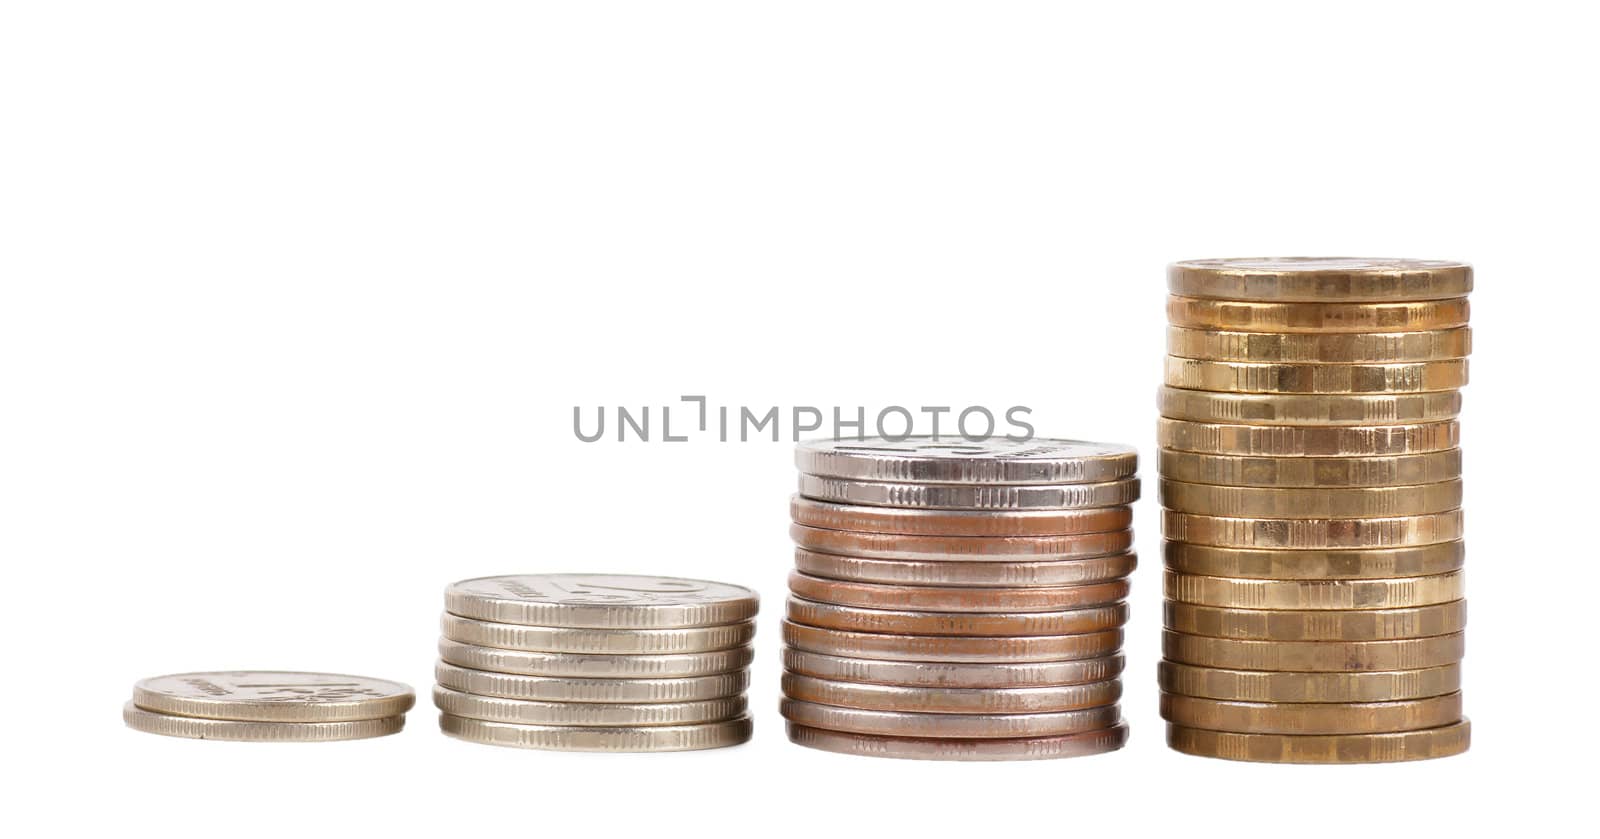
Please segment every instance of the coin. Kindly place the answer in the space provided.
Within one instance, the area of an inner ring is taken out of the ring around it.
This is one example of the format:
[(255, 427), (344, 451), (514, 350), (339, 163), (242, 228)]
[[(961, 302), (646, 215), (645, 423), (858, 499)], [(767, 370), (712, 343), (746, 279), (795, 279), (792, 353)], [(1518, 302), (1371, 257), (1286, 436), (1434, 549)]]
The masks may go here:
[(816, 653), (792, 648), (783, 651), (784, 668), (795, 673), (827, 680), (909, 686), (961, 688), (1035, 687), (1091, 683), (1114, 679), (1120, 676), (1125, 666), (1124, 658), (1119, 655), (1070, 661), (983, 663), (921, 661), (884, 661)]
[(825, 654), (892, 661), (1002, 663), (1049, 662), (1098, 658), (1112, 654), (1121, 648), (1123, 641), (1121, 628), (1067, 635), (1023, 637), (962, 637), (858, 632), (816, 627), (785, 621), (782, 626), (783, 643), (798, 649)]
[(818, 529), (796, 524), (790, 526), (791, 539), (800, 547), (812, 551), (868, 559), (924, 560), (940, 561), (962, 559), (972, 561), (1005, 561), (1021, 558), (1044, 560), (1066, 560), (1126, 553), (1132, 546), (1133, 538), (1129, 530), (1057, 536), (1020, 537), (980, 537), (920, 536)]
[(1462, 695), (1458, 692), (1436, 697), (1390, 702), (1358, 703), (1269, 703), (1235, 702), (1162, 694), (1160, 704), (1162, 719), (1182, 726), (1210, 730), (1267, 734), (1314, 735), (1388, 733), (1440, 727), (1462, 719)]
[(789, 588), (795, 596), (819, 602), (875, 609), (946, 612), (1048, 612), (1110, 604), (1126, 598), (1130, 587), (1128, 581), (1120, 580), (1084, 585), (1016, 588), (988, 588), (890, 585), (833, 580), (792, 572), (789, 577)]
[(1459, 443), (1459, 423), (1454, 421), (1418, 424), (1359, 427), (1312, 427), (1209, 424), (1162, 418), (1158, 422), (1158, 441), (1161, 446), (1182, 451), (1260, 456), (1318, 456), (1341, 457), (1410, 454), (1456, 448)]
[(1188, 665), (1162, 660), (1158, 666), (1158, 683), (1163, 691), (1189, 696), (1227, 700), (1284, 703), (1327, 702), (1350, 703), (1394, 701), (1438, 696), (1459, 691), (1461, 671), (1459, 663), (1414, 670), (1319, 673), (1229, 670)]
[(749, 740), (752, 732), (751, 720), (747, 716), (724, 721), (697, 724), (636, 727), (591, 727), (526, 725), (478, 720), (441, 713), (440, 728), (447, 735), (472, 742), (513, 747), (562, 751), (609, 752), (667, 752), (719, 748), (741, 744)]
[(1061, 611), (970, 613), (881, 610), (821, 603), (792, 596), (788, 601), (787, 617), (793, 622), (818, 627), (851, 631), (896, 634), (964, 636), (1023, 636), (1068, 635), (1096, 632), (1121, 626), (1126, 621), (1127, 607), (1125, 603)]
[(1468, 325), (1470, 310), (1466, 299), (1386, 303), (1249, 302), (1194, 298), (1173, 295), (1168, 298), (1168, 318), (1171, 325), (1190, 328), (1269, 332), (1413, 332), (1456, 328)]
[(1212, 517), (1163, 510), (1163, 532), (1167, 539), (1221, 547), (1310, 550), (1334, 550), (1420, 546), (1460, 540), (1463, 534), (1463, 519), (1460, 509), (1448, 512), (1416, 516), (1357, 519), (1275, 519)]
[(508, 650), (460, 643), (446, 638), (439, 641), (438, 647), (441, 660), (465, 668), (503, 673), (553, 677), (597, 678), (676, 678), (721, 674), (748, 667), (753, 658), (753, 650), (748, 646), (703, 653), (640, 655), (551, 653)]
[(133, 704), (143, 710), (163, 714), (220, 720), (270, 722), (340, 722), (386, 718), (404, 714), (416, 701), (411, 687), (396, 682), (353, 675), (278, 671), (223, 671), (172, 674), (140, 680), (133, 689)]
[(1283, 301), (1407, 301), (1465, 297), (1473, 287), (1472, 267), (1464, 263), (1443, 260), (1381, 259), (1337, 257), (1272, 257), (1192, 260), (1171, 264), (1167, 272), (1169, 290), (1175, 294), (1233, 300)]
[(754, 618), (759, 605), (756, 593), (744, 587), (722, 583), (678, 578), (599, 574), (537, 574), (477, 578), (454, 583), (445, 590), (446, 610), (459, 616), (502, 623), (550, 627), (633, 629), (683, 628), (736, 623)]
[(1168, 327), (1167, 338), (1168, 355), (1183, 358), (1242, 362), (1330, 364), (1379, 363), (1410, 363), (1465, 358), (1471, 351), (1471, 332), (1470, 327), (1414, 332), (1360, 333), (1284, 333), (1202, 330)]
[(1307, 641), (1249, 640), (1197, 636), (1166, 630), (1163, 634), (1163, 654), (1169, 661), (1221, 669), (1311, 672), (1420, 669), (1459, 662), (1464, 654), (1464, 633), (1432, 637), (1374, 641)]
[(1253, 609), (1328, 610), (1389, 609), (1428, 605), (1458, 600), (1464, 596), (1464, 573), (1460, 571), (1430, 576), (1383, 579), (1295, 580), (1286, 581), (1189, 575), (1167, 571), (1164, 575), (1165, 596), (1171, 600), (1212, 606)]
[(1468, 379), (1468, 362), (1464, 359), (1411, 363), (1371, 364), (1281, 364), (1200, 360), (1168, 356), (1165, 365), (1165, 384), (1177, 388), (1228, 392), (1278, 394), (1377, 394), (1445, 391), (1465, 387)]
[(1014, 714), (969, 714), (913, 713), (848, 708), (785, 699), (780, 702), (780, 713), (785, 719), (797, 724), (834, 731), (886, 736), (960, 738), (1002, 738), (1054, 736), (1105, 729), (1118, 723), (1122, 717), (1117, 705), (1061, 712)]
[(1405, 425), (1434, 423), (1455, 419), (1462, 409), (1462, 395), (1456, 391), (1439, 391), (1411, 394), (1317, 394), (1313, 395), (1224, 393), (1161, 387), (1158, 401), (1161, 416), (1200, 423), (1233, 424), (1262, 426), (1285, 425), (1340, 426)]
[(1221, 608), (1169, 601), (1164, 604), (1165, 626), (1185, 633), (1217, 637), (1288, 641), (1368, 641), (1437, 636), (1459, 632), (1465, 627), (1467, 611), (1465, 599), (1433, 605), (1393, 609), (1299, 611)]
[(810, 575), (832, 579), (874, 583), (976, 587), (1043, 586), (1076, 585), (1110, 581), (1127, 577), (1136, 568), (1137, 558), (1129, 553), (1094, 558), (1039, 561), (981, 561), (973, 562), (953, 560), (926, 561), (866, 559), (813, 552), (798, 547), (795, 551), (795, 569)]
[(446, 613), (441, 620), (442, 633), (448, 639), (464, 643), (513, 650), (581, 654), (617, 654), (640, 655), (692, 653), (722, 650), (749, 644), (755, 635), (756, 625), (750, 621), (719, 626), (652, 630), (612, 630), (532, 627), (473, 620)]
[(907, 712), (968, 713), (1033, 713), (1066, 711), (1108, 705), (1116, 702), (1121, 696), (1121, 681), (1116, 679), (1076, 685), (1006, 688), (943, 688), (913, 687), (827, 680), (786, 672), (782, 679), (783, 694), (790, 699), (859, 709)]
[(887, 737), (834, 731), (789, 723), (785, 726), (789, 739), (798, 745), (838, 753), (908, 759), (968, 761), (1051, 759), (1099, 754), (1119, 749), (1126, 743), (1128, 728), (1121, 723), (1103, 730), (1049, 737), (981, 739)]
[(1348, 550), (1271, 550), (1217, 547), (1171, 541), (1164, 542), (1164, 559), (1167, 568), (1175, 572), (1205, 576), (1271, 579), (1363, 579), (1431, 576), (1459, 570), (1464, 564), (1465, 553), (1464, 542), (1458, 540), (1427, 545), (1380, 549)]
[(974, 511), (917, 510), (835, 504), (794, 495), (790, 500), (791, 517), (796, 524), (821, 529), (910, 535), (992, 537), (1019, 536), (1054, 536), (1123, 530), (1130, 526), (1132, 519), (1131, 509), (1127, 505), (1071, 510)]
[(799, 478), (800, 495), (820, 500), (874, 506), (968, 510), (1071, 509), (1130, 505), (1139, 496), (1139, 483), (1136, 478), (1102, 483), (1035, 485), (925, 484), (871, 482), (831, 478), (802, 474)]
[(123, 720), (128, 727), (147, 733), (194, 739), (260, 742), (317, 742), (371, 738), (396, 733), (404, 727), (404, 715), (397, 715), (383, 718), (325, 722), (273, 722), (211, 719), (166, 714), (145, 710), (129, 702), (123, 708)]
[(1191, 483), (1233, 486), (1341, 488), (1431, 484), (1460, 478), (1462, 463), (1461, 450), (1457, 448), (1420, 454), (1371, 457), (1253, 457), (1234, 455), (1217, 455), (1159, 449), (1158, 468), (1164, 478)]
[(462, 692), (494, 697), (551, 702), (633, 703), (687, 702), (729, 697), (743, 692), (748, 685), (748, 675), (745, 671), (707, 676), (657, 679), (599, 679), (559, 678), (504, 674), (470, 669), (441, 662), (435, 668), (435, 678), (441, 686)]
[(1159, 487), (1161, 503), (1171, 510), (1214, 516), (1281, 518), (1375, 518), (1431, 514), (1457, 509), (1461, 506), (1463, 487), (1459, 478), (1437, 483), (1409, 486), (1346, 488), (1288, 488), (1234, 487), (1161, 480)]
[(1468, 749), (1470, 741), (1470, 723), (1464, 718), (1457, 722), (1436, 728), (1384, 734), (1308, 735), (1247, 734), (1210, 731), (1168, 724), (1168, 743), (1173, 749), (1193, 755), (1238, 760), (1287, 763), (1375, 763), (1438, 758), (1460, 754)]
[(905, 483), (982, 484), (1068, 484), (1112, 482), (1135, 473), (1137, 454), (1132, 447), (1083, 441), (1040, 438), (1017, 440), (1001, 437), (973, 440), (958, 436), (913, 436), (898, 440), (880, 437), (812, 440), (801, 442), (795, 449), (795, 463), (802, 473), (837, 478)]
[(592, 727), (686, 725), (731, 719), (746, 714), (747, 702), (743, 695), (691, 702), (634, 704), (577, 702), (546, 702), (479, 696), (436, 685), (433, 693), (435, 706), (442, 712), (450, 715), (488, 721), (526, 725), (587, 726)]

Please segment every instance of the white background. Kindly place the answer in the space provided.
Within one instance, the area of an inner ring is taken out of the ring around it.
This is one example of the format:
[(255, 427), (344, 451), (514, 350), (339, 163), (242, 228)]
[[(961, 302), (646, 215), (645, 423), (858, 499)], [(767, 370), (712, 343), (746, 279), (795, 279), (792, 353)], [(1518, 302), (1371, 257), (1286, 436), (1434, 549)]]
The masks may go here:
[[(9, 814), (29, 835), (78, 827), (127, 833), (605, 833), (1084, 834), (1084, 830), (1329, 833), (1527, 826), (1572, 817), (1594, 771), (1592, 472), (1597, 150), (1595, 19), (1580, 3), (1096, 4), (985, 2), (58, 3), (7, 2), (0, 16), (0, 312), (6, 763), (15, 772)], [(580, 444), (571, 433), (572, 406), (661, 405), (695, 393), (724, 405), (1030, 405), (1040, 433), (1137, 443), (1151, 476), (1166, 263), (1178, 257), (1345, 254), (1467, 259), (1478, 267), (1473, 374), (1465, 417), (1472, 606), (1466, 701), (1476, 740), (1468, 756), (1423, 764), (1321, 768), (1232, 764), (1169, 753), (1156, 712), (1159, 561), (1153, 485), (1142, 504), (1126, 707), (1135, 739), (1112, 756), (1033, 764), (953, 765), (846, 758), (790, 746), (775, 710), (792, 457), (788, 443)], [(738, 581), (764, 593), (753, 744), (716, 753), (615, 757), (525, 752), (457, 743), (438, 734), (425, 698), (400, 737), (304, 748), (179, 741), (125, 731), (118, 710), (136, 678), (185, 669), (288, 668), (362, 672), (428, 687), (442, 586), (469, 575), (568, 570), (668, 573)]]

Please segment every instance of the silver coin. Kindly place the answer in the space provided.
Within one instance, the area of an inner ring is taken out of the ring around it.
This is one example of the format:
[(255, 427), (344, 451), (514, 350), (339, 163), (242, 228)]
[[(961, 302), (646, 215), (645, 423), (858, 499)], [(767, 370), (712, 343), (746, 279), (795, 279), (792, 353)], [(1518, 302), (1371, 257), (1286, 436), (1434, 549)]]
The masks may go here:
[(595, 727), (523, 725), (478, 720), (441, 713), (440, 728), (447, 735), (467, 741), (495, 745), (545, 750), (599, 752), (667, 752), (719, 748), (741, 744), (749, 740), (752, 732), (752, 723), (748, 716), (725, 721), (687, 725), (639, 727)]
[(748, 674), (743, 671), (710, 676), (669, 679), (601, 679), (555, 678), (495, 673), (465, 668), (441, 662), (435, 666), (435, 676), (440, 685), (458, 691), (486, 696), (549, 702), (649, 703), (698, 701), (732, 696), (743, 692), (748, 686)]
[(598, 574), (535, 574), (475, 578), (451, 584), (445, 594), (447, 611), (460, 616), (503, 623), (551, 627), (630, 629), (686, 628), (736, 623), (754, 618), (758, 610), (758, 595), (750, 589), (730, 584), (680, 578)]
[(1122, 685), (1118, 679), (1076, 685), (1008, 688), (967, 688), (913, 687), (827, 680), (785, 671), (781, 682), (783, 693), (790, 699), (858, 709), (910, 712), (1000, 714), (1068, 711), (1113, 704), (1122, 696)]
[(796, 569), (806, 574), (824, 578), (886, 584), (988, 587), (1039, 587), (1090, 584), (1121, 579), (1130, 575), (1137, 565), (1136, 555), (1129, 553), (1082, 559), (1035, 561), (932, 561), (869, 559), (820, 553), (798, 548), (794, 551)]
[(123, 718), (126, 725), (136, 730), (159, 735), (192, 739), (255, 742), (320, 742), (371, 738), (397, 733), (404, 727), (404, 715), (380, 718), (332, 722), (272, 722), (210, 719), (172, 715), (145, 710), (129, 702), (123, 708)]
[(639, 630), (558, 628), (526, 626), (480, 621), (446, 613), (441, 617), (441, 632), (447, 639), (474, 645), (532, 652), (641, 655), (698, 653), (728, 649), (749, 644), (755, 636), (757, 626), (751, 621), (717, 626), (676, 629)]
[(1119, 678), (1126, 662), (1121, 655), (1076, 660), (1043, 662), (985, 663), (920, 661), (886, 661), (817, 653), (787, 647), (783, 652), (783, 663), (786, 670), (802, 675), (835, 681), (857, 682), (916, 687), (973, 688), (1043, 687), (1099, 682)]
[(352, 675), (287, 671), (217, 671), (173, 674), (143, 679), (134, 686), (133, 704), (142, 709), (162, 714), (221, 720), (270, 722), (337, 722), (385, 718), (403, 714), (413, 706), (415, 698), (411, 687), (397, 682)]
[(890, 737), (833, 731), (791, 723), (786, 724), (788, 738), (798, 745), (838, 753), (891, 758), (953, 761), (990, 761), (1056, 759), (1105, 753), (1122, 748), (1128, 737), (1128, 727), (1124, 722), (1101, 730), (1059, 736), (981, 739)]
[(1000, 738), (1054, 736), (1104, 729), (1119, 723), (1121, 716), (1118, 705), (1059, 712), (1020, 714), (967, 714), (909, 713), (848, 708), (785, 699), (780, 701), (780, 714), (792, 723), (836, 731), (887, 736), (956, 738)]
[(811, 626), (860, 632), (911, 635), (990, 636), (1029, 636), (1072, 635), (1119, 628), (1126, 622), (1128, 610), (1126, 602), (1062, 611), (993, 613), (967, 612), (924, 612), (862, 608), (823, 603), (791, 596), (788, 601), (787, 617), (793, 622)]
[(1137, 451), (1128, 446), (1083, 441), (1037, 438), (1017, 442), (1003, 437), (971, 442), (962, 437), (913, 436), (897, 441), (884, 438), (804, 440), (795, 448), (795, 462), (801, 472), (828, 477), (911, 483), (1047, 484), (1092, 483), (1118, 480), (1136, 473)]
[(786, 620), (782, 625), (783, 641), (791, 647), (817, 653), (888, 661), (994, 663), (1048, 662), (1099, 658), (1114, 654), (1123, 647), (1122, 629), (1067, 635), (1023, 637), (961, 637), (850, 631), (809, 626)]
[(681, 725), (727, 720), (743, 715), (747, 709), (747, 699), (742, 695), (694, 702), (633, 704), (619, 703), (547, 702), (479, 696), (436, 685), (433, 692), (434, 704), (441, 712), (460, 717), (516, 724), (595, 727)]
[(438, 644), (439, 656), (446, 662), (467, 668), (501, 673), (553, 677), (598, 678), (676, 678), (719, 674), (746, 668), (753, 659), (753, 648), (746, 646), (713, 652), (669, 655), (591, 655), (507, 650), (461, 643), (441, 638)]
[(1139, 497), (1139, 482), (1135, 478), (1102, 483), (1034, 485), (930, 484), (872, 482), (800, 474), (798, 491), (804, 497), (840, 503), (890, 507), (963, 510), (1075, 509), (1109, 507), (1131, 504)]

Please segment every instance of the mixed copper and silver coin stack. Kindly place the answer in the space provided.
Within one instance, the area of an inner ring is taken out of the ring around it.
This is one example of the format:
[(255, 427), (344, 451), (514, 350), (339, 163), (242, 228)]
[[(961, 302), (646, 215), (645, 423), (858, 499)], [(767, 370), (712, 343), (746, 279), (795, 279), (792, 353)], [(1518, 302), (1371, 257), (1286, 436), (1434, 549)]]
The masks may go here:
[(1164, 652), (1159, 678), (1170, 746), (1185, 753), (1242, 760), (1303, 763), (1349, 763), (1422, 759), (1459, 754), (1470, 742), (1459, 689), (1465, 615), (1458, 413), (1470, 346), (1467, 299), (1473, 273), (1466, 264), (1439, 261), (1299, 258), (1180, 262), (1169, 268), (1169, 339), (1159, 430), (1166, 590)]
[(403, 729), (405, 713), (414, 705), (414, 694), (409, 686), (391, 681), (339, 674), (275, 671), (226, 671), (181, 673), (144, 679), (135, 685), (131, 701), (124, 706), (123, 715), (127, 726), (144, 732), (184, 738), (257, 742), (318, 742), (361, 739), (393, 734)]
[(791, 741), (822, 750), (878, 756), (952, 760), (1009, 760), (1066, 757), (1118, 750), (1128, 735), (1119, 711), (1122, 635), (1133, 555), (1130, 504), (1137, 498), (1136, 453), (1131, 447), (1046, 439), (1022, 442), (924, 438), (808, 441), (796, 449), (801, 489), (791, 504), (796, 563), (784, 631), (783, 713)]
[(752, 728), (745, 699), (758, 604), (756, 592), (730, 584), (678, 578), (597, 574), (542, 574), (476, 578), (447, 587), (434, 694), (442, 731), (458, 739), (504, 746), (569, 751), (634, 752), (680, 751), (724, 747), (748, 741)]

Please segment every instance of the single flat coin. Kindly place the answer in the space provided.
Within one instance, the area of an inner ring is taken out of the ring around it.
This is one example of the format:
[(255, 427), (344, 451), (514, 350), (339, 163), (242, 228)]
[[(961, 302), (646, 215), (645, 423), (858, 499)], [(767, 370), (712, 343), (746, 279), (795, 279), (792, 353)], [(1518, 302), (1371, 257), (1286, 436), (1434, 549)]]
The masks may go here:
[(1122, 721), (1118, 705), (1060, 712), (1017, 714), (965, 714), (913, 713), (857, 709), (784, 699), (780, 703), (780, 713), (788, 721), (801, 725), (834, 731), (887, 736), (959, 738), (1005, 738), (1055, 736), (1106, 729)]
[(1170, 509), (1193, 514), (1241, 518), (1380, 518), (1439, 513), (1461, 508), (1463, 486), (1460, 478), (1423, 485), (1349, 488), (1276, 488), (1219, 486), (1162, 479), (1159, 485), (1160, 504)]
[(1159, 390), (1158, 403), (1161, 416), (1178, 420), (1229, 425), (1383, 426), (1436, 423), (1455, 419), (1460, 414), (1463, 399), (1459, 391), (1439, 391), (1411, 394), (1364, 395), (1360, 394), (1313, 395), (1224, 393), (1163, 387)]
[(1215, 731), (1266, 734), (1314, 735), (1363, 734), (1401, 732), (1446, 726), (1462, 718), (1462, 695), (1458, 692), (1437, 697), (1391, 702), (1361, 703), (1292, 703), (1288, 704), (1237, 702), (1162, 694), (1160, 704), (1161, 718), (1178, 725)]
[(321, 742), (372, 738), (400, 732), (404, 724), (404, 716), (330, 722), (272, 722), (211, 719), (164, 714), (142, 709), (130, 702), (123, 707), (123, 719), (127, 726), (139, 731), (166, 736), (194, 739), (254, 742)]
[(826, 680), (920, 687), (965, 688), (1043, 687), (1107, 681), (1120, 677), (1126, 664), (1122, 655), (1067, 661), (1000, 663), (983, 663), (916, 661), (886, 661), (822, 654), (787, 647), (783, 652), (784, 669), (798, 674)]
[(813, 552), (798, 547), (795, 551), (795, 569), (816, 577), (859, 582), (927, 586), (993, 587), (1040, 587), (1099, 583), (1125, 578), (1137, 567), (1137, 557), (1131, 553), (1080, 559), (1033, 561), (970, 561), (948, 560), (928, 561), (867, 559)]
[(353, 675), (283, 671), (222, 671), (173, 674), (140, 680), (133, 689), (133, 704), (143, 710), (163, 714), (220, 720), (268, 722), (339, 722), (386, 718), (404, 714), (416, 701), (411, 687), (397, 682)]
[(969, 689), (912, 687), (826, 680), (786, 672), (782, 679), (782, 689), (785, 696), (791, 699), (821, 704), (863, 709), (905, 712), (964, 713), (1035, 713), (1067, 711), (1113, 704), (1120, 698), (1122, 689), (1120, 680), (1061, 686), (1006, 688), (977, 688)]
[(1390, 487), (1400, 485), (1424, 485), (1459, 479), (1462, 471), (1461, 448), (1419, 454), (1366, 457), (1262, 457), (1208, 454), (1159, 449), (1158, 468), (1163, 478), (1195, 484), (1280, 488), (1338, 489), (1360, 487)]
[(611, 630), (537, 627), (479, 621), (446, 613), (441, 618), (441, 632), (447, 639), (473, 645), (532, 652), (641, 655), (698, 653), (729, 649), (749, 644), (755, 636), (756, 624), (752, 621), (716, 626), (679, 629), (637, 630)]
[(1001, 437), (972, 441), (960, 436), (949, 437), (911, 436), (898, 441), (880, 437), (812, 440), (799, 443), (795, 450), (795, 463), (801, 473), (837, 478), (904, 483), (969, 484), (1073, 484), (1113, 481), (1133, 475), (1137, 466), (1137, 451), (1129, 446), (1073, 440), (1038, 438), (1019, 441)]
[(546, 702), (479, 696), (436, 686), (433, 693), (435, 706), (443, 713), (480, 720), (527, 725), (582, 726), (591, 727), (685, 725), (732, 719), (746, 714), (747, 700), (743, 695), (692, 702), (631, 704), (615, 703)]
[(1460, 662), (1465, 652), (1464, 633), (1458, 633), (1434, 637), (1375, 641), (1285, 641), (1247, 640), (1198, 636), (1166, 630), (1163, 634), (1163, 654), (1169, 661), (1221, 669), (1309, 672), (1331, 672), (1422, 669)]
[(752, 722), (747, 716), (724, 721), (684, 725), (629, 727), (594, 727), (526, 725), (473, 719), (445, 713), (440, 715), (440, 729), (446, 735), (471, 742), (512, 747), (559, 751), (598, 752), (667, 752), (721, 748), (746, 743), (752, 735)]
[(1311, 302), (1273, 303), (1191, 298), (1173, 295), (1168, 298), (1167, 312), (1170, 325), (1188, 328), (1267, 332), (1412, 332), (1459, 328), (1469, 324), (1470, 309), (1466, 299), (1386, 303), (1323, 303)]
[(1168, 601), (1163, 604), (1165, 627), (1193, 635), (1273, 641), (1373, 641), (1440, 636), (1459, 632), (1465, 628), (1467, 612), (1465, 599), (1427, 606), (1393, 609), (1297, 611), (1223, 608)]
[(840, 504), (805, 498), (797, 494), (791, 497), (790, 512), (794, 524), (820, 529), (907, 535), (989, 537), (1028, 536), (1056, 536), (1124, 530), (1133, 522), (1131, 508), (1127, 505), (1070, 510), (981, 511), (915, 510)]
[(439, 685), (457, 691), (485, 696), (546, 702), (577, 702), (641, 704), (691, 702), (729, 697), (742, 693), (748, 686), (748, 674), (743, 671), (709, 676), (659, 679), (600, 679), (554, 678), (495, 673), (464, 668), (442, 662), (436, 664), (435, 675)]
[(1337, 257), (1263, 257), (1191, 260), (1168, 265), (1168, 289), (1175, 295), (1233, 300), (1297, 302), (1338, 301), (1421, 301), (1465, 297), (1473, 288), (1473, 269), (1466, 263), (1443, 260)]
[(926, 663), (989, 663), (1010, 664), (1055, 662), (1099, 658), (1114, 654), (1122, 648), (1123, 634), (1121, 629), (1056, 636), (1017, 637), (960, 637), (859, 632), (816, 627), (785, 621), (782, 626), (783, 642), (791, 647), (815, 653), (869, 659)]
[(1166, 540), (1163, 551), (1166, 568), (1179, 573), (1216, 577), (1233, 577), (1282, 580), (1371, 579), (1432, 576), (1460, 570), (1464, 566), (1465, 549), (1463, 540), (1397, 548), (1354, 550), (1281, 550), (1214, 547)]
[(745, 646), (711, 652), (655, 655), (579, 654), (520, 651), (466, 644), (442, 638), (438, 644), (440, 659), (465, 668), (503, 673), (551, 677), (595, 678), (678, 678), (721, 674), (743, 669), (753, 661), (753, 648)]
[(533, 626), (626, 629), (683, 628), (729, 624), (752, 619), (758, 612), (758, 595), (750, 589), (730, 584), (681, 578), (596, 574), (537, 574), (477, 578), (451, 584), (446, 591), (446, 610), (452, 614), (480, 620)]
[(1389, 609), (1437, 604), (1463, 599), (1465, 586), (1464, 571), (1429, 576), (1383, 579), (1300, 580), (1270, 580), (1189, 575), (1166, 571), (1164, 575), (1165, 596), (1171, 600), (1202, 605), (1249, 609), (1330, 610)]
[(1361, 427), (1335, 427), (1263, 426), (1212, 424), (1162, 418), (1158, 422), (1158, 441), (1160, 446), (1181, 451), (1254, 456), (1356, 457), (1421, 453), (1457, 448), (1461, 429), (1457, 421), (1417, 424)]
[(1468, 382), (1468, 362), (1464, 359), (1409, 363), (1373, 364), (1289, 364), (1213, 361), (1167, 356), (1165, 366), (1165, 385), (1176, 388), (1228, 392), (1274, 394), (1377, 394), (1449, 391), (1464, 387)]
[(1168, 354), (1176, 357), (1217, 361), (1314, 364), (1411, 363), (1466, 358), (1471, 352), (1471, 332), (1470, 327), (1414, 332), (1362, 333), (1284, 333), (1201, 330), (1169, 327), (1167, 334)]
[(817, 552), (868, 559), (923, 560), (942, 562), (949, 560), (987, 561), (1006, 561), (1020, 558), (1040, 560), (1065, 560), (1127, 553), (1133, 545), (1133, 533), (1129, 530), (1056, 536), (1014, 537), (963, 537), (906, 535), (820, 529), (794, 524), (790, 526), (790, 536), (800, 548)]
[(888, 758), (957, 761), (999, 761), (1067, 758), (1105, 753), (1122, 748), (1127, 741), (1128, 729), (1125, 723), (1097, 731), (1047, 737), (985, 739), (888, 737), (815, 728), (790, 722), (786, 726), (789, 739), (798, 745), (838, 753)]
[(1416, 516), (1356, 519), (1277, 519), (1214, 517), (1163, 510), (1163, 535), (1171, 540), (1221, 547), (1306, 550), (1332, 550), (1409, 547), (1455, 541), (1463, 537), (1463, 517), (1460, 509), (1448, 512)]
[(824, 501), (872, 506), (966, 510), (1071, 509), (1119, 506), (1130, 504), (1140, 496), (1138, 479), (1125, 479), (1112, 482), (1044, 485), (922, 484), (859, 481), (800, 474), (798, 492), (803, 496)]
[(1176, 751), (1199, 756), (1258, 762), (1319, 764), (1379, 763), (1440, 758), (1464, 753), (1470, 746), (1470, 723), (1463, 717), (1459, 722), (1437, 728), (1383, 734), (1307, 735), (1252, 734), (1211, 731), (1168, 724), (1168, 745)]
[(1119, 628), (1126, 622), (1127, 605), (1123, 603), (1060, 611), (988, 613), (926, 612), (874, 609), (828, 604), (792, 596), (788, 601), (787, 617), (793, 622), (811, 626), (850, 631), (894, 634), (968, 636), (1024, 636), (1073, 635)]
[(1158, 684), (1163, 691), (1188, 696), (1227, 700), (1278, 703), (1349, 703), (1398, 701), (1439, 696), (1459, 691), (1461, 671), (1459, 663), (1417, 670), (1322, 673), (1227, 670), (1161, 661), (1158, 666)]
[(1085, 585), (1017, 588), (988, 588), (890, 585), (833, 580), (792, 572), (789, 577), (790, 590), (795, 596), (819, 602), (873, 609), (946, 612), (1049, 612), (1112, 604), (1127, 598), (1130, 586), (1126, 579)]

